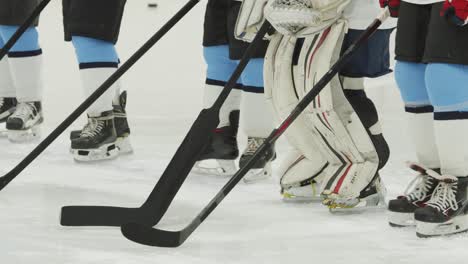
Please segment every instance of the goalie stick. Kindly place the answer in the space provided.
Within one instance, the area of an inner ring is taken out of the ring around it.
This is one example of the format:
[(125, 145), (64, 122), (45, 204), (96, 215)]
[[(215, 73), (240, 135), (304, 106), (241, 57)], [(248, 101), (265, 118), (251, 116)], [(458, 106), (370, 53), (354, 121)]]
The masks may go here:
[(150, 226), (139, 223), (129, 223), (122, 226), (121, 230), (123, 235), (127, 238), (135, 242), (149, 246), (168, 247), (177, 247), (183, 244), (186, 240), (215, 209), (239, 182), (249, 170), (269, 149), (294, 121), (333, 78), (355, 53), (357, 49), (363, 45), (373, 35), (383, 22), (389, 15), (388, 9), (384, 9), (386, 10), (377, 18), (373, 22), (349, 48), (344, 52), (342, 56), (308, 93), (303, 97), (292, 112), (281, 124), (278, 128), (274, 129), (262, 145), (257, 150), (250, 160), (235, 174), (199, 214), (194, 218), (190, 224), (180, 231), (169, 231), (153, 228)]
[(153, 226), (157, 224), (165, 213), (202, 152), (211, 139), (211, 132), (219, 125), (219, 112), (221, 107), (236, 84), (240, 76), (250, 60), (266, 33), (272, 28), (267, 22), (259, 31), (252, 43), (248, 47), (234, 72), (217, 99), (211, 108), (203, 109), (200, 113), (154, 188), (147, 199), (141, 207), (131, 208), (103, 206), (68, 206), (62, 208), (61, 219), (61, 225), (66, 226), (121, 226), (126, 223), (133, 222)]
[(0, 48), (0, 61), (5, 57), (3, 56), (7, 55), (11, 48), (12, 48), (25, 32), (33, 23), (39, 16), (41, 13), (50, 2), (52, 0), (42, 0), (36, 7), (31, 14), (26, 20), (16, 31), (12, 36), (2, 48)]
[(32, 162), (58, 137), (91, 105), (142, 57), (171, 29), (201, 0), (191, 0), (157, 32), (119, 68), (94, 92), (54, 130), (41, 142), (19, 163), (10, 171), (0, 178), (0, 191), (2, 190), (13, 180)]

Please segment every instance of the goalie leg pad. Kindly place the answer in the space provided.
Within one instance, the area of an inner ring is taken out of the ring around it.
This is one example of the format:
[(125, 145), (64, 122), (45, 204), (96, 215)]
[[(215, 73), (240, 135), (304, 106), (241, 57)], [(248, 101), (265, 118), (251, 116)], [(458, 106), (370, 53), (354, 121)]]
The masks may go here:
[[(309, 160), (317, 164), (330, 164), (322, 183), (322, 197), (328, 201), (354, 199), (360, 197), (362, 191), (366, 189), (376, 177), (379, 166), (379, 156), (368, 131), (372, 130), (372, 125), (368, 130), (342, 90), (340, 79), (336, 76), (296, 121), (286, 133), (289, 142)], [(329, 69), (339, 57), (347, 23), (339, 20), (337, 23), (321, 32), (305, 39), (303, 43), (299, 42), (295, 38), (287, 36), (280, 37), (274, 37), (267, 54), (267, 62), (265, 67), (266, 85), (271, 87), (267, 89), (267, 96), (273, 104), (277, 117), (284, 119), (296, 105), (299, 99), (303, 97)], [(371, 104), (364, 98), (358, 98), (360, 102), (365, 101), (368, 109)], [(367, 118), (365, 123), (372, 124), (377, 123), (371, 118)], [(297, 42), (302, 46), (297, 49)]]
[[(35, 8), (40, 2), (40, 0), (24, 0), (20, 1), (16, 0), (0, 0), (0, 25), (20, 26), (31, 14)], [(38, 26), (38, 19), (36, 19), (33, 24), (34, 26)]]
[(71, 41), (72, 36), (80, 36), (98, 39), (111, 42), (115, 44), (117, 42), (118, 38), (126, 0), (101, 0), (97, 1), (93, 0), (63, 0), (63, 9), (65, 41)]

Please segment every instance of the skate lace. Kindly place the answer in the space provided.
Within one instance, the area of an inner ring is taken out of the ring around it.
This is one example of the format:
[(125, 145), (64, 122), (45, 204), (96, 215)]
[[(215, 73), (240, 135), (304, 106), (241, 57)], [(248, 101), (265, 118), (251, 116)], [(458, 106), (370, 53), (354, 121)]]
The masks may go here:
[(451, 209), (455, 211), (458, 210), (459, 206), (456, 198), (457, 190), (457, 179), (452, 176), (441, 176), (442, 180), (437, 186), (431, 198), (427, 203), (427, 206), (430, 206), (440, 211), (444, 211), (448, 209)]
[(247, 148), (244, 154), (249, 155), (253, 155), (257, 150), (265, 141), (265, 140), (266, 139), (262, 138), (249, 137), (248, 139)]
[(19, 103), (17, 107), (15, 112), (13, 113), (11, 117), (14, 118), (19, 118), (23, 120), (30, 116), (33, 116), (35, 111), (37, 111), (37, 110), (33, 102), (22, 102), (24, 103)]
[(404, 193), (407, 198), (411, 201), (420, 201), (424, 199), (428, 194), (432, 187), (434, 183), (434, 179), (427, 175), (422, 175), (422, 174), (417, 177), (414, 178), (410, 183)]
[(90, 118), (89, 117), (88, 122), (85, 126), (82, 131), (81, 136), (86, 137), (94, 137), (96, 136), (103, 130), (104, 126), (104, 121), (97, 118)]

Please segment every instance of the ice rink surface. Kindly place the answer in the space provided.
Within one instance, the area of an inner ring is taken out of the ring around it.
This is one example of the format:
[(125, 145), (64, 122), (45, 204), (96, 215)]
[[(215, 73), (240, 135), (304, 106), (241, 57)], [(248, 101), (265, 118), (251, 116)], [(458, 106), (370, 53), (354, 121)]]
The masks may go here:
[[(465, 263), (468, 256), (468, 235), (462, 235), (450, 238), (416, 239), (414, 229), (393, 229), (388, 226), (384, 210), (348, 215), (332, 215), (320, 204), (292, 204), (281, 201), (277, 176), (270, 180), (252, 185), (240, 184), (213, 214), (182, 247), (175, 249), (153, 248), (139, 245), (125, 239), (117, 228), (64, 228), (59, 225), (59, 209), (65, 205), (95, 205), (138, 206), (145, 200), (201, 108), (205, 66), (202, 57), (201, 42), (204, 4), (203, 0), (196, 8), (123, 78), (125, 88), (129, 91), (128, 111), (131, 124), (134, 154), (103, 163), (83, 164), (75, 163), (69, 153), (68, 132), (64, 134), (0, 194), (0, 264), (89, 264), (130, 264), (163, 263), (168, 264), (313, 263), (339, 264), (344, 263), (366, 264), (395, 263), (427, 264), (436, 263)], [(41, 18), (41, 41), (45, 57), (45, 133), (56, 127), (83, 99), (78, 77), (78, 69), (72, 46), (62, 41), (61, 1), (53, 1)], [(413, 175), (405, 166), (405, 161), (414, 159), (407, 133), (399, 95), (392, 75), (381, 79), (369, 81), (368, 92), (378, 105), (385, 134), (392, 148), (392, 156), (382, 175), (389, 191), (389, 198), (402, 192)], [(118, 48), (123, 62), (186, 2), (181, 0), (161, 0), (157, 9), (148, 9), (145, 1), (137, 0), (128, 3)], [(174, 230), (184, 227), (225, 183), (227, 178), (205, 177), (192, 175), (182, 188), (176, 200), (159, 227)], [(0, 173), (6, 173), (33, 148), (34, 144), (20, 145), (12, 144), (2, 137), (0, 156)], [(72, 128), (80, 128), (84, 122), (82, 118)], [(283, 140), (279, 145), (280, 155), (285, 146)]]

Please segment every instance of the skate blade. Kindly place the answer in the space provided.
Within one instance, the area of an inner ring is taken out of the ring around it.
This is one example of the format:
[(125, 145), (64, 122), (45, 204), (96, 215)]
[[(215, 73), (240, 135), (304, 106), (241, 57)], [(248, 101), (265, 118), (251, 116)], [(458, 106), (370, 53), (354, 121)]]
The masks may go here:
[(88, 162), (106, 160), (112, 159), (117, 157), (119, 153), (119, 151), (114, 142), (109, 144), (106, 144), (97, 149), (72, 149), (73, 156), (76, 161), (81, 162)]
[(328, 206), (330, 213), (343, 213), (348, 214), (359, 213), (367, 211), (375, 211), (386, 210), (387, 208), (386, 204), (381, 200), (381, 196), (379, 194), (375, 194), (365, 198), (366, 199), (355, 198), (347, 199), (343, 199), (323, 198), (322, 204)]
[(38, 125), (26, 130), (7, 130), (7, 135), (10, 142), (15, 143), (26, 143), (38, 140), (41, 138), (41, 127), (42, 126)]
[(313, 183), (313, 184), (305, 186), (291, 188), (282, 190), (283, 201), (285, 202), (292, 203), (302, 203), (319, 202), (323, 201), (319, 194), (318, 189), (319, 191), (319, 186), (315, 183)]
[(268, 162), (263, 169), (252, 169), (247, 172), (243, 179), (244, 183), (249, 184), (250, 184), (264, 180), (271, 177), (272, 173), (271, 162)]
[(414, 213), (403, 213), (388, 211), (388, 221), (390, 226), (393, 227), (412, 227), (416, 225), (414, 217)]
[(416, 219), (416, 235), (420, 238), (429, 238), (434, 237), (449, 236), (458, 234), (463, 233), (468, 231), (468, 215), (462, 215), (464, 216), (459, 216), (452, 219), (444, 223), (429, 223), (418, 221)]
[(219, 160), (209, 159), (211, 160), (207, 160), (199, 161), (197, 162), (191, 172), (199, 175), (203, 175), (226, 176), (231, 176), (235, 174), (237, 170), (237, 168), (234, 160)]
[(127, 136), (123, 137), (117, 138), (116, 145), (119, 151), (119, 154), (129, 154), (133, 153), (133, 148), (131, 144), (129, 136)]

